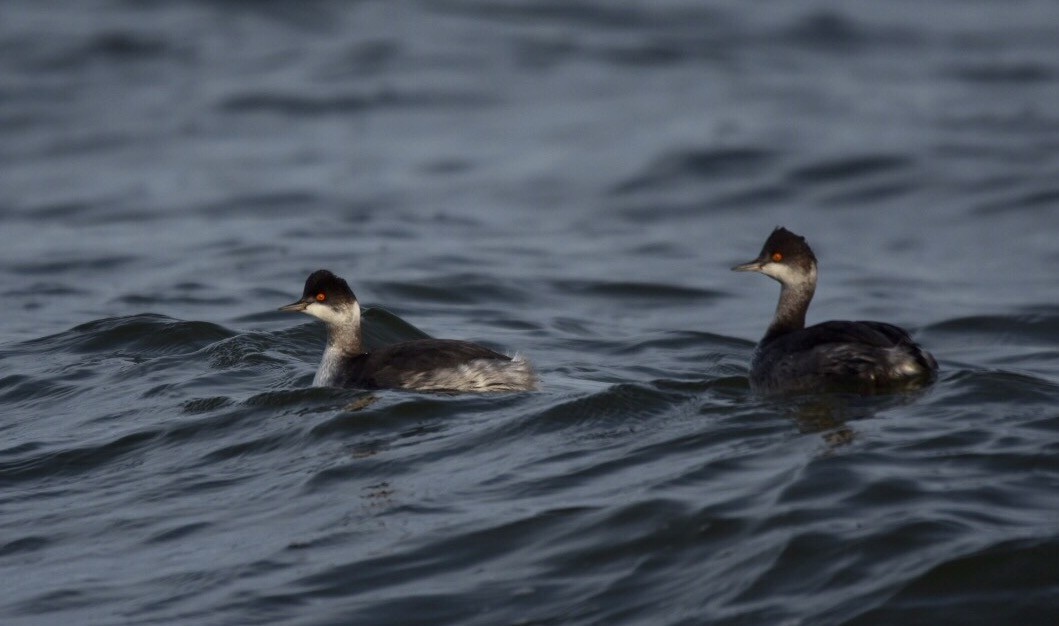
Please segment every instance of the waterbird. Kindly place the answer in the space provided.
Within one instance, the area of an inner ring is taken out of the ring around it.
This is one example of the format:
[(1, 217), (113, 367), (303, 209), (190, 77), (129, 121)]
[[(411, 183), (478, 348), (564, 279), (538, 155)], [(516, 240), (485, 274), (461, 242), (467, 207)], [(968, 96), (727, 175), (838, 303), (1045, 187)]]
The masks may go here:
[(892, 324), (874, 321), (829, 321), (807, 327), (804, 321), (817, 284), (817, 260), (805, 238), (778, 226), (767, 239), (758, 257), (752, 261), (734, 266), (731, 270), (759, 272), (779, 282), (781, 290), (774, 317), (763, 338), (758, 342), (751, 360), (749, 378), (752, 390), (765, 394), (843, 391), (866, 394), (917, 388), (933, 382), (938, 370), (936, 359), (914, 341), (906, 331)]
[(531, 364), (521, 355), (508, 356), (467, 341), (440, 339), (417, 339), (386, 346), (368, 353), (362, 347), (361, 310), (357, 299), (345, 280), (322, 268), (310, 274), (305, 283), (302, 296), (299, 300), (279, 308), (280, 311), (302, 312), (322, 320), (326, 324), (328, 337), (321, 362), (313, 381), (313, 386), (322, 386), (373, 389), (400, 389), (441, 392), (508, 392), (533, 390), (537, 388), (538, 378)]

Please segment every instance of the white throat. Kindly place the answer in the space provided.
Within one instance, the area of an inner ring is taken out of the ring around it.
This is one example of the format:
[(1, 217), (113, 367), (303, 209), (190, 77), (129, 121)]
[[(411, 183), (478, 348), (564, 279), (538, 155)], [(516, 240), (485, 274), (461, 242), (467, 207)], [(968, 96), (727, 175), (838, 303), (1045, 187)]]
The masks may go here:
[(354, 300), (351, 304), (335, 307), (318, 303), (310, 303), (304, 312), (323, 321), (327, 328), (327, 341), (319, 368), (313, 380), (313, 386), (333, 386), (339, 375), (344, 358), (355, 356), (363, 352), (361, 337), (361, 311), (358, 303)]

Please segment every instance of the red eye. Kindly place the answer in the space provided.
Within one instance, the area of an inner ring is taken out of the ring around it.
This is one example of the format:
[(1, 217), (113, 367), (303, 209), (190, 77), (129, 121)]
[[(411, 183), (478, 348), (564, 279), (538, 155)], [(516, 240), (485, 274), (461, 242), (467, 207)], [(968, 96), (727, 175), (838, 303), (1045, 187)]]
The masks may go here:
[(326, 294), (322, 292), (316, 294), (315, 298), (317, 302), (322, 302), (326, 300)]
[(778, 252), (774, 252), (771, 256), (771, 260), (774, 262), (779, 262), (783, 260), (783, 256), (782, 254)]

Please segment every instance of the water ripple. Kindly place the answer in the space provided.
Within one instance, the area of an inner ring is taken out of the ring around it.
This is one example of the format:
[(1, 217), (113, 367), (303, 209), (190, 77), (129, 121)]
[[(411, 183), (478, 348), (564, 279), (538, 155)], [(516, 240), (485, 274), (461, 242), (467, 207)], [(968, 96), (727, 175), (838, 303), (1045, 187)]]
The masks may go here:
[[(442, 0), (417, 3), (8, 1), (0, 19), (1, 278), (7, 307), (0, 333), (0, 575), (0, 623), (247, 623), (550, 624), (746, 624), (1051, 623), (1058, 611), (1059, 321), (1055, 272), (1057, 7), (1049, 2), (819, 4), (668, 1)], [(776, 293), (728, 273), (778, 223), (819, 242), (823, 280), (810, 317), (877, 318), (909, 325), (943, 364), (939, 381), (918, 393), (868, 397), (833, 394), (761, 399), (748, 389), (747, 365)], [(274, 311), (297, 297), (306, 274), (320, 266), (346, 272), (365, 301), (365, 341), (371, 347), (436, 333), (526, 352), (545, 382), (537, 393), (467, 396), (311, 388), (325, 334), (319, 321)]]

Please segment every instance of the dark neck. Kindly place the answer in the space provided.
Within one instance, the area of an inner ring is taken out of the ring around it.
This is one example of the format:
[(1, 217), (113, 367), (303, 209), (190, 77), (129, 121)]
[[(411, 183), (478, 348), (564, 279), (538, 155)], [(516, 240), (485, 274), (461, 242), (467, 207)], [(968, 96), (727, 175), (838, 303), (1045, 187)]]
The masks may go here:
[(783, 283), (774, 318), (762, 340), (764, 342), (785, 334), (805, 328), (806, 313), (815, 291), (815, 281), (806, 281), (808, 282), (789, 285)]

